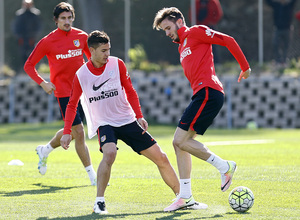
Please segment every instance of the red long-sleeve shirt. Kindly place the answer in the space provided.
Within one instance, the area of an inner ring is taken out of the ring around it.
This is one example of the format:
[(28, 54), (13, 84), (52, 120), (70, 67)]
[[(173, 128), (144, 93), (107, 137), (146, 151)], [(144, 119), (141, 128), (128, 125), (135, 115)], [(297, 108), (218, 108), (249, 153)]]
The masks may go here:
[(200, 90), (205, 87), (209, 87), (215, 89), (224, 93), (222, 85), (216, 75), (214, 65), (212, 50), (212, 44), (216, 44), (227, 47), (227, 48), (235, 58), (240, 65), (241, 69), (245, 71), (249, 69), (249, 65), (242, 51), (236, 41), (231, 37), (225, 34), (215, 31), (214, 31), (203, 25), (197, 25), (190, 28), (185, 26), (181, 28), (177, 31), (180, 41), (178, 50), (180, 54), (180, 61), (184, 71), (185, 75), (189, 81), (193, 90), (193, 94), (197, 93)]
[[(125, 91), (127, 98), (127, 99), (136, 115), (136, 118), (142, 118), (143, 116), (138, 96), (131, 82), (130, 76), (128, 74), (127, 69), (124, 63), (121, 59), (118, 59), (118, 63), (120, 75), (120, 78), (121, 84)], [(76, 73), (73, 84), (73, 88), (69, 102), (67, 108), (64, 122), (65, 122), (64, 130), (63, 134), (70, 134), (73, 121), (75, 117), (76, 113), (77, 106), (80, 98), (82, 94), (82, 89)], [(95, 75), (101, 75), (105, 69), (106, 65), (106, 64), (99, 68), (95, 68), (92, 63), (90, 59), (87, 63), (87, 65), (88, 69)]]
[(83, 55), (83, 51), (88, 59), (91, 55), (87, 45), (87, 39), (88, 35), (83, 31), (79, 29), (75, 28), (71, 28), (71, 30), (67, 32), (57, 28), (42, 39), (39, 42), (27, 60), (24, 66), (25, 71), (38, 85), (45, 80), (40, 76), (35, 67), (38, 62), (45, 56), (47, 56), (48, 61), (50, 69), (50, 81), (55, 85), (56, 89), (54, 93), (56, 97), (69, 97), (71, 94), (73, 80), (76, 72), (84, 63)]

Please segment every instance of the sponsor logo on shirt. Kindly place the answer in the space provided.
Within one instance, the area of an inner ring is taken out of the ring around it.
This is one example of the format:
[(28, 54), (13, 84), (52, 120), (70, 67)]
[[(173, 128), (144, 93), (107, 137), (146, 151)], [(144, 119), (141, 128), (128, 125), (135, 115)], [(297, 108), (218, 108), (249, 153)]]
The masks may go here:
[(181, 53), (180, 56), (180, 62), (182, 62), (185, 57), (192, 54), (191, 49), (190, 51), (190, 47), (185, 48)]
[(204, 32), (206, 32), (206, 35), (211, 37), (212, 39), (213, 37), (215, 33), (215, 32), (210, 29), (208, 29)]
[(93, 90), (96, 91), (102, 87), (106, 82), (110, 80), (110, 78), (108, 79), (102, 83), (98, 86), (93, 85)]
[(70, 50), (69, 49), (68, 54), (57, 54), (56, 57), (57, 60), (62, 59), (66, 59), (74, 57), (81, 56), (82, 54), (82, 49), (77, 49), (75, 50)]
[(118, 90), (116, 89), (111, 89), (113, 90), (106, 91), (102, 91), (99, 96), (90, 97), (89, 100), (90, 103), (102, 100), (113, 97), (118, 96)]
[(93, 88), (91, 88), (95, 91), (99, 91), (96, 93), (101, 95), (89, 97), (89, 103), (91, 103), (102, 100), (118, 96), (119, 95), (117, 87), (118, 87), (118, 84), (116, 83), (111, 82), (111, 83), (108, 82), (110, 78), (108, 79), (99, 85), (97, 86), (93, 85)]

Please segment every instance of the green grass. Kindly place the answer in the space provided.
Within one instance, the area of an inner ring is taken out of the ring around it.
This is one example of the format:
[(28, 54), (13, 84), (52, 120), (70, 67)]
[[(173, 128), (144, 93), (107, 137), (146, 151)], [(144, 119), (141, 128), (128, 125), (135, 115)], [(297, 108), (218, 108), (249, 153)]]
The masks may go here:
[[(110, 184), (106, 192), (106, 201), (109, 214), (105, 216), (101, 216), (91, 213), (96, 194), (96, 187), (90, 186), (88, 177), (74, 149), (74, 145), (67, 151), (60, 148), (51, 153), (48, 159), (48, 171), (43, 177), (38, 173), (37, 166), (38, 159), (34, 150), (37, 145), (47, 143), (58, 128), (62, 126), (61, 122), (50, 124), (29, 124), (1, 125), (0, 130), (0, 219), (37, 219), (41, 220), (56, 219), (179, 219), (299, 219), (300, 213), (300, 130), (261, 129), (257, 130), (210, 130), (202, 137), (196, 138), (206, 143), (221, 141), (254, 140), (269, 140), (273, 143), (257, 144), (222, 145), (208, 146), (211, 150), (225, 159), (236, 160), (238, 168), (232, 185), (228, 191), (224, 193), (220, 191), (220, 176), (216, 169), (203, 161), (193, 158), (192, 187), (194, 197), (197, 201), (205, 203), (209, 206), (207, 210), (191, 210), (168, 213), (162, 212), (163, 208), (169, 205), (174, 197), (171, 191), (163, 182), (155, 165), (143, 157), (138, 155), (122, 142), (119, 142), (119, 149), (116, 161), (113, 166)], [(253, 191), (255, 198), (254, 207), (248, 212), (241, 215), (230, 208), (227, 200), (230, 191), (235, 187), (240, 185), (247, 186)], [(150, 126), (149, 130), (167, 154), (171, 162), (177, 171), (175, 154), (171, 144), (175, 126)], [(102, 157), (96, 138), (87, 141), (90, 151), (94, 167), (96, 170)], [(9, 166), (8, 162), (14, 159), (18, 159), (24, 162), (24, 166)]]

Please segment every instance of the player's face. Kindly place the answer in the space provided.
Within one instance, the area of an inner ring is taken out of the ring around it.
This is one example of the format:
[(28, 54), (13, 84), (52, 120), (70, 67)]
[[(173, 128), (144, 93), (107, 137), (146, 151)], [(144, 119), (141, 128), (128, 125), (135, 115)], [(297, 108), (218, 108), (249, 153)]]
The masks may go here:
[(97, 49), (91, 48), (91, 59), (94, 66), (98, 68), (106, 64), (110, 55), (110, 50), (111, 46), (110, 43), (106, 43), (108, 44), (99, 44), (101, 45), (96, 48)]
[(178, 42), (179, 42), (179, 39), (177, 31), (179, 28), (177, 24), (167, 19), (164, 19), (160, 24), (161, 27), (164, 32), (165, 30), (166, 36), (170, 37), (173, 41)]
[(56, 21), (58, 28), (64, 31), (70, 31), (70, 30), (72, 26), (72, 24), (74, 20), (71, 12), (67, 12), (65, 11), (61, 13)]

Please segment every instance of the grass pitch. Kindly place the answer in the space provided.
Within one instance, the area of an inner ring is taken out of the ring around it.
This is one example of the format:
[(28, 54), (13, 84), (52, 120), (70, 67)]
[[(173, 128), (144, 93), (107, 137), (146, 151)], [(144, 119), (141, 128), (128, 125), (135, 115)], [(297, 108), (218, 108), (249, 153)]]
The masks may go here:
[[(104, 216), (92, 214), (92, 210), (96, 194), (96, 186), (91, 186), (87, 175), (74, 149), (74, 145), (67, 151), (60, 148), (52, 152), (48, 159), (48, 172), (42, 177), (37, 170), (38, 157), (35, 153), (36, 146), (40, 144), (46, 144), (54, 134), (63, 124), (60, 122), (51, 124), (31, 124), (1, 125), (0, 132), (0, 219), (37, 219), (41, 220), (74, 219), (184, 219), (300, 219), (300, 130), (294, 130), (263, 129), (255, 130), (208, 130), (204, 136), (196, 139), (207, 144), (211, 150), (223, 158), (236, 161), (238, 166), (232, 185), (227, 192), (220, 192), (220, 175), (214, 167), (193, 157), (192, 186), (194, 198), (198, 201), (208, 204), (208, 210), (187, 210), (168, 213), (162, 212), (163, 208), (169, 205), (175, 197), (172, 192), (163, 182), (155, 165), (142, 156), (137, 155), (130, 148), (120, 141), (118, 145), (119, 149), (116, 161), (113, 166), (110, 184), (106, 192), (106, 203), (109, 214)], [(254, 205), (248, 212), (241, 214), (232, 210), (228, 203), (228, 194), (235, 186), (246, 186), (251, 189), (255, 197)], [(175, 126), (150, 126), (149, 131), (156, 139), (169, 158), (177, 172), (175, 153), (171, 144)], [(96, 138), (87, 141), (90, 151), (95, 171), (102, 157)], [(25, 166), (11, 166), (7, 164), (14, 159), (20, 159)]]

